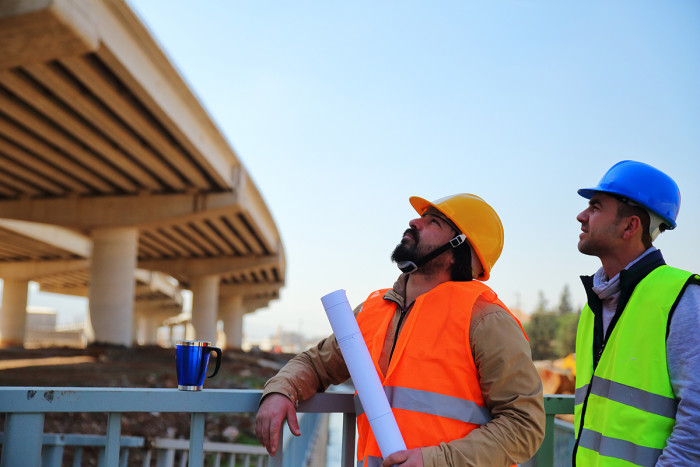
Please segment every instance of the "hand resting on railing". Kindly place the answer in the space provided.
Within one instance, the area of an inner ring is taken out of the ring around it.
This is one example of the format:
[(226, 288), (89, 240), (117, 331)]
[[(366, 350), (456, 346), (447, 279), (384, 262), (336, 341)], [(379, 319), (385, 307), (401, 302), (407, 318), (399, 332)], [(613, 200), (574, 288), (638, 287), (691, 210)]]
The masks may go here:
[(280, 435), (283, 421), (286, 419), (291, 432), (296, 436), (301, 436), (295, 407), (292, 402), (286, 397), (280, 394), (271, 394), (264, 398), (258, 410), (256, 417), (256, 435), (258, 439), (267, 450), (270, 455), (274, 456), (278, 448)]

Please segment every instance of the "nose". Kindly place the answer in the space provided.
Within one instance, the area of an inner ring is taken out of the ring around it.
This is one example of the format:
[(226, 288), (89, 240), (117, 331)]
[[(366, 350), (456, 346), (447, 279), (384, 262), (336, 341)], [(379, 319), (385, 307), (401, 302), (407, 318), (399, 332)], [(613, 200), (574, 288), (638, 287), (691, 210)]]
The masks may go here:
[(578, 221), (583, 224), (587, 220), (588, 216), (587, 217), (586, 209), (578, 214), (576, 218), (577, 220)]
[(420, 230), (421, 227), (422, 229), (422, 218), (416, 218), (409, 221), (409, 227), (410, 227), (415, 230)]

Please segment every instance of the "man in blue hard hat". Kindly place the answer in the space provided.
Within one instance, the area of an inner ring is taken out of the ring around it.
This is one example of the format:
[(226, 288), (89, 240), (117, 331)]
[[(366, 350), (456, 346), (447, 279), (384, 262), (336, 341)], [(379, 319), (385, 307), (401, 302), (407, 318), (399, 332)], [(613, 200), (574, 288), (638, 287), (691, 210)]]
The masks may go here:
[(581, 253), (598, 257), (603, 265), (593, 276), (581, 276), (587, 295), (587, 303), (581, 312), (576, 341), (575, 443), (573, 463), (581, 467), (634, 465), (647, 466), (679, 466), (700, 465), (700, 296), (700, 276), (666, 265), (661, 252), (651, 244), (662, 231), (675, 229), (680, 205), (680, 193), (677, 185), (668, 175), (649, 165), (634, 161), (622, 161), (610, 168), (596, 187), (577, 190), (582, 197), (589, 199), (588, 207), (576, 217), (581, 224), (578, 248)]

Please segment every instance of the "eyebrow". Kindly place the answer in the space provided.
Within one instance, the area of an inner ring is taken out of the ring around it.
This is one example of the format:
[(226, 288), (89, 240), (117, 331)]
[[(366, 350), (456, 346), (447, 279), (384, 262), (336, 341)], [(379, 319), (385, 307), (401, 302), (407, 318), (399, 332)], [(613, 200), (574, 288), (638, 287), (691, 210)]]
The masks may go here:
[(446, 227), (451, 228), (450, 224), (445, 218), (440, 215), (433, 212), (425, 212), (421, 217), (431, 216), (432, 217), (439, 220), (440, 222), (441, 228)]

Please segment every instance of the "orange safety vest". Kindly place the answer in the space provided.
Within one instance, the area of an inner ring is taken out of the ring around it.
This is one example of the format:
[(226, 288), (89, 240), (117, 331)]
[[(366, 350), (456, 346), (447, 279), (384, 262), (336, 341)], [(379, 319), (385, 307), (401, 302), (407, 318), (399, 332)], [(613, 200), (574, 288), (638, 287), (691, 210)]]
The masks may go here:
[[(479, 297), (508, 310), (489, 287), (478, 281), (463, 282), (445, 282), (417, 298), (398, 338), (385, 376), (380, 369), (378, 363), (388, 329), (396, 308), (396, 303), (382, 298), (388, 289), (373, 292), (363, 304), (357, 320), (402, 435), (407, 449), (434, 445), (463, 437), (473, 430), (490, 421), (492, 417), (483, 400), (476, 366), (471, 352), (469, 333), (473, 305)], [(357, 456), (358, 466), (368, 467), (381, 466), (381, 453), (356, 394), (358, 441)]]

